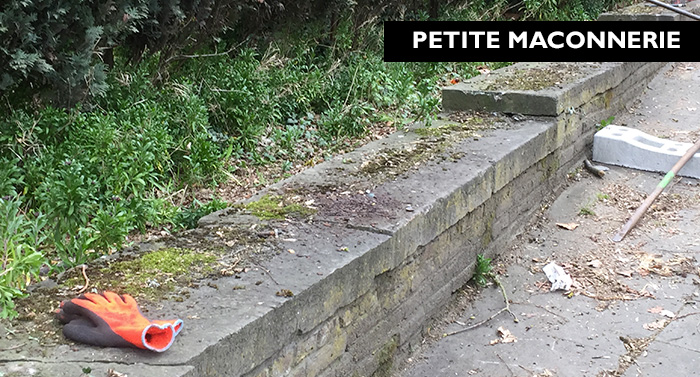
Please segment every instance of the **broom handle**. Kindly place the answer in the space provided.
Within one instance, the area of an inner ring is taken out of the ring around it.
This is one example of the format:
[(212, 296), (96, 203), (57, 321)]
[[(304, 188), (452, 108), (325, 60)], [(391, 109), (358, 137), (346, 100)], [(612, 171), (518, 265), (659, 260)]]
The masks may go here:
[(688, 150), (664, 177), (654, 190), (642, 203), (637, 209), (628, 221), (618, 232), (612, 239), (615, 242), (620, 242), (627, 234), (639, 221), (651, 205), (675, 176), (678, 172), (700, 149), (700, 139), (693, 145)]
[(653, 4), (667, 9), (677, 13), (693, 19), (697, 21), (700, 21), (700, 16), (671, 5), (657, 0), (645, 0)]

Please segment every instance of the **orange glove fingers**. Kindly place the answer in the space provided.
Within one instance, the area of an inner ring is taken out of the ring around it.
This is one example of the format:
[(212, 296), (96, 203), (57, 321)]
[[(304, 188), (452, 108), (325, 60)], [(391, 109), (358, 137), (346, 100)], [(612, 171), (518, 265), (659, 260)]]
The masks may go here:
[(138, 308), (138, 305), (134, 298), (131, 295), (127, 294), (123, 294), (122, 296), (123, 302), (124, 302), (126, 306), (137, 308)]
[(86, 300), (91, 302), (99, 306), (104, 306), (109, 305), (110, 302), (103, 296), (104, 295), (88, 292), (79, 296), (78, 299)]
[(89, 309), (82, 306), (76, 303), (77, 299), (73, 299), (73, 300), (61, 302), (60, 309), (56, 311), (56, 315), (60, 322), (64, 323), (68, 323), (77, 318), (84, 318), (94, 322), (99, 319), (99, 316)]
[(102, 295), (109, 303), (114, 304), (121, 306), (126, 306), (125, 303), (119, 295), (113, 292), (108, 291), (104, 291)]

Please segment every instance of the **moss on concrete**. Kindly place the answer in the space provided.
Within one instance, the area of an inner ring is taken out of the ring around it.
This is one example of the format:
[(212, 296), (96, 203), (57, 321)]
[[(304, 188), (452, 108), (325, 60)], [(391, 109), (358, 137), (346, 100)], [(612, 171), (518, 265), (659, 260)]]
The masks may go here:
[[(181, 248), (165, 248), (143, 254), (133, 259), (116, 261), (95, 271), (89, 273), (91, 287), (99, 291), (110, 290), (152, 300), (164, 298), (179, 286), (187, 286), (196, 280), (214, 273), (218, 257), (210, 252), (203, 252)], [(82, 276), (78, 275), (65, 280), (61, 285), (69, 288), (78, 286), (84, 283)]]
[(394, 334), (374, 355), (375, 359), (378, 363), (378, 367), (371, 377), (390, 377), (393, 366), (394, 356), (398, 348), (399, 344), (399, 336)]
[(468, 112), (459, 112), (450, 115), (448, 120), (435, 122), (433, 126), (416, 128), (412, 131), (421, 137), (402, 148), (387, 149), (380, 151), (360, 165), (359, 173), (371, 176), (374, 183), (378, 184), (403, 174), (429, 160), (448, 161), (455, 162), (465, 156), (463, 152), (446, 153), (452, 145), (469, 138), (481, 138), (479, 132), (496, 128), (497, 118), (491, 115)]
[(283, 219), (288, 216), (297, 217), (304, 217), (313, 215), (316, 211), (299, 203), (290, 202), (290, 201), (281, 196), (275, 195), (266, 195), (258, 200), (245, 205), (244, 208), (260, 219), (264, 220)]
[(485, 224), (485, 228), (483, 233), (481, 237), (481, 243), (482, 249), (487, 248), (489, 244), (493, 241), (492, 228), (493, 230), (493, 222), (495, 218), (495, 213), (489, 213), (487, 217)]
[(505, 71), (500, 75), (493, 78), (491, 82), (486, 86), (486, 90), (531, 90), (536, 91), (555, 86), (560, 86), (571, 82), (578, 78), (582, 73), (579, 65), (568, 63), (560, 63), (543, 67), (535, 67), (523, 69), (516, 69)]
[(539, 161), (538, 165), (539, 171), (540, 169), (543, 173), (540, 179), (541, 182), (544, 182), (551, 178), (558, 170), (560, 166), (560, 163), (558, 157), (554, 155), (556, 154), (552, 154)]

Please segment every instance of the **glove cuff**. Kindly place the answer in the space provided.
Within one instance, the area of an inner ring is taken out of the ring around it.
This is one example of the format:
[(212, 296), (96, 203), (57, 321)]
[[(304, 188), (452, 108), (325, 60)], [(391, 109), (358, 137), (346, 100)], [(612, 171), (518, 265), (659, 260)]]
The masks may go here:
[(164, 352), (171, 346), (174, 341), (175, 337), (181, 328), (182, 321), (178, 319), (179, 323), (176, 329), (173, 323), (162, 323), (164, 324), (152, 323), (144, 328), (141, 334), (141, 341), (144, 348), (156, 352)]
[(178, 335), (182, 329), (183, 325), (183, 321), (180, 319), (173, 319), (169, 320), (154, 320), (150, 322), (153, 323), (163, 326), (161, 325), (168, 325), (168, 324), (172, 326), (174, 332), (174, 336)]

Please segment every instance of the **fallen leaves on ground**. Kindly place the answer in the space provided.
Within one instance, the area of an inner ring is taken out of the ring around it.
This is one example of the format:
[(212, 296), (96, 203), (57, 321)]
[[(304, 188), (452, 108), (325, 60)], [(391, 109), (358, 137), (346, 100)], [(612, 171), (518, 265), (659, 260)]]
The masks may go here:
[(638, 252), (637, 255), (639, 262), (638, 271), (641, 276), (646, 276), (651, 273), (666, 277), (674, 275), (684, 276), (690, 273), (695, 273), (693, 265), (694, 258), (685, 256), (675, 255), (667, 260), (664, 260), (662, 255), (658, 254), (651, 254), (644, 252)]
[(667, 322), (667, 320), (663, 319), (659, 319), (653, 322), (643, 324), (643, 328), (647, 330), (652, 331), (662, 329), (666, 326)]
[(599, 268), (602, 266), (602, 262), (598, 259), (595, 259), (588, 262), (588, 266), (594, 268)]
[(580, 224), (571, 222), (573, 223), (556, 223), (556, 226), (569, 230), (573, 230), (577, 228)]
[(493, 340), (488, 344), (493, 345), (501, 343), (513, 343), (517, 342), (517, 338), (508, 330), (502, 327), (502, 326), (497, 328), (497, 333), (499, 337), (499, 338)]
[(281, 289), (281, 290), (276, 292), (276, 296), (288, 298), (291, 297), (295, 296), (294, 295), (292, 291), (288, 289)]
[(655, 314), (659, 314), (668, 318), (674, 318), (675, 314), (671, 311), (670, 310), (664, 309), (660, 306), (656, 306), (656, 307), (649, 308), (647, 311), (650, 313)]

